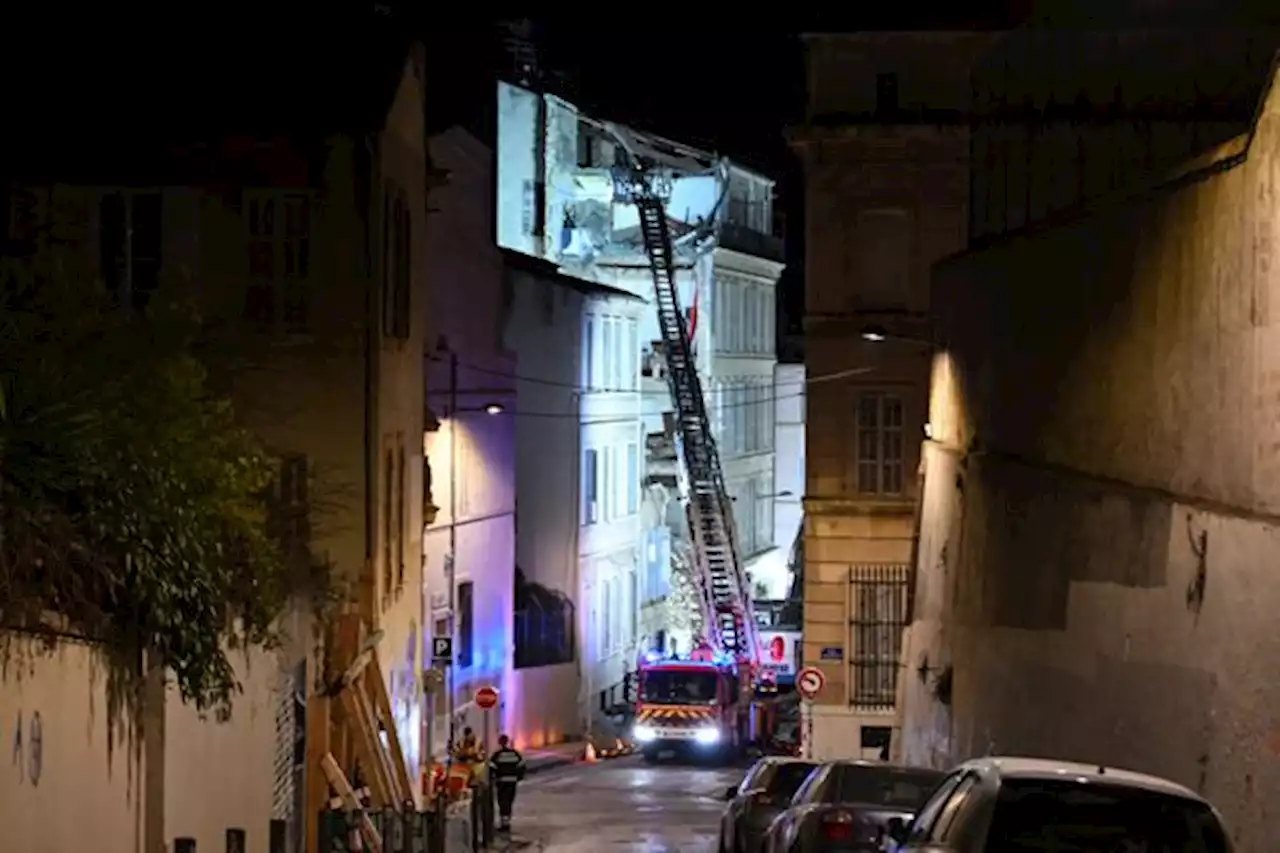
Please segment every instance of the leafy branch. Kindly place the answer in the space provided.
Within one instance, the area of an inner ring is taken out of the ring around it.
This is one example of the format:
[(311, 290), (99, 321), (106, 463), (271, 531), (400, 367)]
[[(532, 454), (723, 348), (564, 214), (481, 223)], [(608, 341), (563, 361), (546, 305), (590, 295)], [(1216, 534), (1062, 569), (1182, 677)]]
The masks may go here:
[(268, 489), (276, 472), (273, 461), (251, 434), (237, 424), (230, 402), (208, 391), (205, 366), (190, 354), (199, 328), (198, 317), (181, 305), (153, 302), (145, 315), (121, 309), (89, 284), (62, 273), (5, 260), (0, 265), (0, 630), (42, 634), (62, 630), (105, 646), (120, 668), (116, 673), (141, 678), (142, 661), (170, 672), (183, 699), (202, 710), (227, 705), (238, 688), (227, 650), (241, 644), (271, 644), (275, 620), (299, 584), (298, 572), (268, 533)]

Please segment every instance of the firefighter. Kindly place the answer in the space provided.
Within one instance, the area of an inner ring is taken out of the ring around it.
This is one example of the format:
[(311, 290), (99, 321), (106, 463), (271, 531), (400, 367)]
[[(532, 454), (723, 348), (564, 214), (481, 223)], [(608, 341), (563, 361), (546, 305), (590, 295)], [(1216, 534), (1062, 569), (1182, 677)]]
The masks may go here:
[(510, 827), (512, 810), (518, 783), (525, 777), (525, 763), (522, 755), (510, 745), (510, 738), (504, 734), (498, 738), (499, 749), (495, 751), (489, 762), (489, 770), (496, 794), (499, 816), (499, 830), (509, 831)]
[(480, 761), (482, 757), (481, 750), (478, 740), (472, 728), (468, 726), (464, 729), (461, 741), (455, 748), (455, 759), (461, 762), (471, 763)]

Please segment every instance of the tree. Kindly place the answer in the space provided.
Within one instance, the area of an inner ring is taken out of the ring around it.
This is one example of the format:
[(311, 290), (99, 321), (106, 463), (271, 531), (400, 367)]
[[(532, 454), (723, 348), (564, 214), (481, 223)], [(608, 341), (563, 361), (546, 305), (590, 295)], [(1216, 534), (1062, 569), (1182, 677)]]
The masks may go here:
[(204, 365), (192, 355), (199, 319), (182, 307), (154, 298), (144, 314), (114, 305), (107, 295), (73, 276), (0, 259), (0, 628), (6, 633), (67, 634), (93, 642), (115, 662), (110, 674), (139, 679), (146, 667), (169, 671), (183, 698), (202, 710), (227, 704), (237, 688), (227, 649), (241, 643), (266, 644), (273, 640), (273, 623), (295, 589), (296, 571), (268, 534), (266, 489), (274, 476), (274, 464), (251, 434), (237, 426), (230, 402), (208, 390)]

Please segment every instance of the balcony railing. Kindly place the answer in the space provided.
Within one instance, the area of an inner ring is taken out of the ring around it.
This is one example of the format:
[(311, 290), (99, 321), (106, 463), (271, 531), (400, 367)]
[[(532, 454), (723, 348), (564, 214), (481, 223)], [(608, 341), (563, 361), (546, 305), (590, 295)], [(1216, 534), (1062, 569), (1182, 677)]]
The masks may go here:
[(565, 596), (535, 584), (522, 584), (517, 594), (518, 608), (514, 614), (514, 666), (519, 669), (570, 663), (575, 659), (576, 619), (574, 604)]
[(850, 614), (852, 641), (851, 672), (852, 700), (854, 707), (864, 710), (892, 710), (895, 704), (901, 661), (903, 634), (906, 627), (909, 577), (908, 564), (860, 564), (850, 567)]

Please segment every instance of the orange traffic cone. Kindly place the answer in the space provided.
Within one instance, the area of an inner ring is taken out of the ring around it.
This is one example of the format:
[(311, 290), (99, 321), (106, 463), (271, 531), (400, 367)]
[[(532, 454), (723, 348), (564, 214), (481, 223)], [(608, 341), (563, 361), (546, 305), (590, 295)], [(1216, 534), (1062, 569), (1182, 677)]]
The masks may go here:
[(586, 744), (584, 755), (584, 761), (588, 763), (595, 763), (597, 760), (596, 750), (592, 741), (588, 740)]

